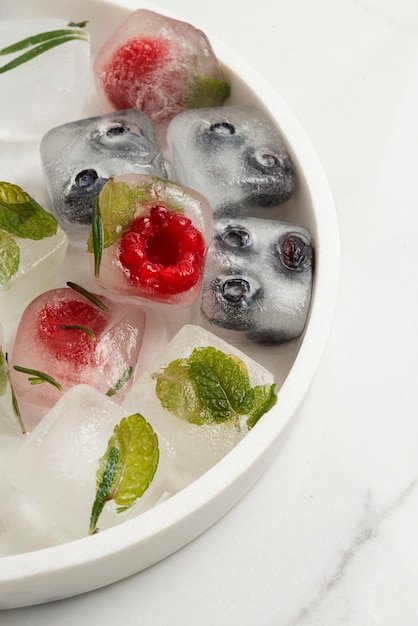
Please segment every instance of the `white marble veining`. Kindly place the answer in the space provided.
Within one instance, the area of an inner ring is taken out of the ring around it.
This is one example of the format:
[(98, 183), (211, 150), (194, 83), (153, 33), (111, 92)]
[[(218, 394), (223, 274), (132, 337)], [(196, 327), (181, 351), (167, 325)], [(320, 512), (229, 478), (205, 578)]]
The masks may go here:
[(120, 624), (203, 626), (416, 626), (418, 622), (418, 374), (418, 282), (416, 278), (418, 225), (417, 179), (418, 155), (418, 7), (416, 0), (314, 0), (240, 2), (215, 0), (205, 5), (184, 0), (160, 0), (160, 5), (205, 28), (236, 50), (279, 91), (297, 115), (321, 159), (335, 198), (341, 231), (342, 258), (340, 295), (330, 340), (314, 382), (294, 420), (277, 458), (251, 492), (227, 515), (193, 543), (148, 570), (104, 589), (54, 604), (1, 612), (0, 623), (9, 626)]

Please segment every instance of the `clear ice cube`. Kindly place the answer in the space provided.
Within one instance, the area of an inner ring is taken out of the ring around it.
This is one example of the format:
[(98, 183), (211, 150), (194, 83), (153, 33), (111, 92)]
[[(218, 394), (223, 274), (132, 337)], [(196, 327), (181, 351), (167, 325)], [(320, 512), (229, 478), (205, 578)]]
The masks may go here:
[[(43, 293), (30, 303), (21, 317), (10, 362), (10, 376), (24, 424), (29, 431), (59, 399), (64, 391), (77, 384), (88, 383), (104, 393), (115, 393), (114, 398), (119, 402), (132, 384), (145, 328), (145, 314), (139, 306), (124, 302), (114, 302), (105, 297), (97, 296), (108, 309), (103, 310), (73, 288), (62, 287)], [(49, 375), (59, 386), (47, 381), (39, 384), (32, 384), (32, 374), (16, 370), (15, 366)]]
[(229, 86), (225, 81), (223, 71), (207, 37), (203, 32), (188, 23), (170, 18), (149, 10), (140, 9), (130, 14), (126, 20), (110, 37), (98, 52), (94, 62), (94, 72), (98, 88), (113, 108), (117, 109), (133, 107), (145, 111), (150, 117), (157, 128), (163, 127), (176, 114), (191, 107), (221, 105), (229, 94)]
[(139, 411), (148, 419), (160, 439), (169, 443), (170, 467), (170, 474), (167, 478), (168, 489), (174, 492), (179, 490), (191, 483), (224, 457), (248, 432), (246, 417), (242, 416), (238, 422), (225, 422), (202, 424), (191, 423), (180, 418), (163, 407), (156, 394), (156, 384), (155, 375), (173, 361), (189, 357), (195, 348), (213, 347), (227, 355), (232, 355), (242, 361), (247, 368), (251, 386), (274, 384), (274, 375), (240, 350), (208, 331), (195, 325), (185, 324), (164, 350), (158, 355), (145, 372), (140, 375), (124, 399), (123, 404), (128, 411)]
[(237, 335), (249, 340), (262, 343), (280, 343), (297, 337), (304, 331), (311, 299), (313, 262), (313, 245), (309, 230), (293, 224), (272, 220), (245, 218), (226, 218), (215, 220), (213, 239), (206, 262), (200, 305), (200, 324), (230, 340), (237, 341)]
[(20, 259), (17, 271), (5, 285), (0, 285), (0, 323), (5, 325), (19, 317), (25, 308), (32, 300), (43, 292), (53, 287), (67, 251), (68, 239), (64, 231), (58, 227), (57, 234), (40, 240), (34, 240), (12, 236), (20, 250)]
[(136, 209), (131, 223), (122, 227), (112, 225), (112, 230), (119, 233), (112, 244), (104, 248), (97, 280), (101, 286), (113, 294), (131, 296), (146, 305), (175, 309), (184, 309), (191, 306), (199, 297), (207, 248), (210, 244), (212, 231), (212, 212), (207, 200), (196, 191), (169, 181), (138, 174), (127, 174), (116, 177), (111, 184), (126, 183), (135, 195)]
[(85, 243), (91, 219), (94, 198), (110, 178), (125, 173), (140, 173), (165, 178), (166, 172), (161, 150), (152, 125), (147, 115), (140, 111), (131, 109), (78, 120), (51, 129), (42, 139), (40, 148), (45, 179), (56, 217), (62, 226), (69, 234), (71, 239), (81, 238)]
[(280, 205), (291, 198), (295, 184), (295, 173), (292, 161), (280, 133), (265, 114), (257, 108), (248, 106), (224, 106), (220, 107), (195, 109), (181, 113), (171, 120), (167, 132), (167, 142), (171, 160), (171, 175), (173, 179), (198, 191), (208, 198), (216, 217), (240, 215), (257, 215), (261, 207), (270, 207)]
[[(13, 138), (20, 135), (28, 136), (41, 135), (54, 126), (70, 121), (80, 115), (85, 102), (90, 76), (90, 49), (89, 36), (83, 28), (69, 26), (69, 19), (37, 19), (9, 20), (0, 21), (0, 39), (2, 52), (0, 64), (1, 68), (10, 67), (7, 71), (3, 70), (0, 74), (0, 91), (3, 95), (0, 101), (0, 137), (5, 138)], [(52, 42), (60, 44), (50, 48), (23, 63), (16, 64), (19, 57), (27, 53), (32, 54), (41, 50), (39, 46), (48, 47)], [(64, 31), (68, 33), (63, 36), (48, 39), (41, 42), (32, 40), (27, 43), (28, 38), (39, 37), (41, 33), (58, 33)], [(9, 52), (5, 50), (14, 45)], [(75, 36), (68, 32), (72, 30)]]

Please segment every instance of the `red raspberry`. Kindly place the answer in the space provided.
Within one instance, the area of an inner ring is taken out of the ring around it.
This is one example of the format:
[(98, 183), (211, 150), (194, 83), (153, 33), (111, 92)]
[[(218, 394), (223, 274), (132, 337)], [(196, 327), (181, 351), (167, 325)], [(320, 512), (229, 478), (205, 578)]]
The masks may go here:
[(70, 363), (74, 366), (84, 366), (92, 363), (96, 342), (88, 333), (78, 329), (65, 327), (72, 326), (77, 326), (88, 329), (97, 336), (104, 331), (107, 323), (106, 315), (93, 305), (89, 303), (74, 299), (72, 300), (60, 300), (44, 306), (38, 314), (38, 337), (45, 342), (45, 347), (56, 359)]
[(116, 110), (131, 108), (136, 108), (147, 113), (152, 120), (161, 119), (167, 119), (180, 110), (183, 105), (185, 91), (187, 84), (187, 70), (181, 63), (181, 47), (161, 37), (145, 37), (131, 39), (116, 49), (100, 77), (103, 88), (109, 100)]
[[(131, 282), (137, 285), (145, 292), (152, 293), (164, 298), (187, 291), (199, 281), (203, 270), (205, 251), (205, 243), (201, 232), (194, 227), (190, 219), (182, 215), (171, 212), (163, 206), (153, 206), (147, 216), (138, 218), (133, 222), (130, 229), (121, 237), (119, 258)], [(143, 228), (144, 221), (148, 222), (147, 227)]]

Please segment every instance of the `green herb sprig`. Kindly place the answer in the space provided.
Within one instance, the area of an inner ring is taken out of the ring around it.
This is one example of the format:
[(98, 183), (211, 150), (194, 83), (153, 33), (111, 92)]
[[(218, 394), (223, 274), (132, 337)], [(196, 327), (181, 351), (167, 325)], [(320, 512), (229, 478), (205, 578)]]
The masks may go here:
[[(4, 65), (0, 67), (0, 74), (4, 73), (13, 69), (60, 45), (73, 40), (89, 41), (88, 33), (80, 28), (75, 24), (70, 24), (70, 26), (76, 26), (76, 28), (59, 29), (45, 32), (30, 36), (6, 47), (0, 50), (0, 56), (5, 56), (26, 50), (24, 53), (16, 57)], [(81, 22), (80, 27), (86, 26), (86, 22)]]

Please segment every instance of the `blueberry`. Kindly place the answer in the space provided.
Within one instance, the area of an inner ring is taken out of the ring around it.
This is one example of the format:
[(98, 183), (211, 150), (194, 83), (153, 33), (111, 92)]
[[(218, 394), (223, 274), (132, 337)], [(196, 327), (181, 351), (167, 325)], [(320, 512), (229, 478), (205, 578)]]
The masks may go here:
[(311, 250), (309, 245), (297, 234), (288, 234), (282, 241), (279, 247), (279, 252), (282, 262), (288, 269), (295, 270), (301, 270), (303, 266), (311, 256)]
[(222, 294), (225, 299), (230, 302), (235, 303), (239, 302), (245, 299), (251, 290), (250, 284), (245, 279), (239, 278), (233, 278), (235, 279), (230, 279), (225, 282), (222, 287)]
[(235, 127), (231, 124), (227, 122), (219, 122), (212, 124), (209, 129), (211, 131), (219, 135), (226, 136), (235, 134)]
[(251, 235), (246, 229), (237, 227), (231, 227), (224, 232), (221, 237), (222, 241), (228, 246), (232, 248), (239, 248), (248, 247), (251, 243)]
[(99, 177), (95, 169), (86, 169), (78, 173), (75, 178), (75, 185), (79, 188), (84, 188), (93, 186)]
[(128, 134), (130, 133), (130, 129), (126, 126), (122, 124), (114, 124), (107, 129), (106, 134), (109, 137), (119, 136), (123, 135)]

